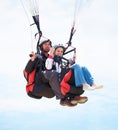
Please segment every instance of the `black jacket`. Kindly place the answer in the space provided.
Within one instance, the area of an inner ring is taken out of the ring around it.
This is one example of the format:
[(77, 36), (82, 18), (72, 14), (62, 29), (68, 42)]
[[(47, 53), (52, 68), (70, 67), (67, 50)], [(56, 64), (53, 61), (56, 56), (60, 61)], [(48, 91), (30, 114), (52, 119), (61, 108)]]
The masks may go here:
[(34, 69), (36, 69), (35, 82), (37, 84), (41, 83), (42, 82), (46, 82), (47, 84), (47, 81), (44, 77), (42, 71), (43, 71), (47, 68), (45, 68), (45, 63), (47, 58), (42, 52), (40, 56), (41, 57), (37, 56), (34, 61), (29, 60), (25, 68), (25, 70), (27, 73), (31, 73)]
[(34, 87), (32, 92), (28, 93), (29, 96), (35, 98), (41, 98), (43, 96), (49, 98), (51, 98), (55, 96), (55, 95), (52, 90), (48, 82), (45, 78), (42, 72), (43, 71), (45, 70), (45, 62), (47, 58), (43, 53), (42, 53), (39, 59), (39, 57), (35, 57), (37, 58), (33, 61), (29, 60), (25, 68), (25, 73), (26, 71), (29, 75), (32, 71), (33, 72), (34, 69), (36, 69), (36, 71), (34, 79)]

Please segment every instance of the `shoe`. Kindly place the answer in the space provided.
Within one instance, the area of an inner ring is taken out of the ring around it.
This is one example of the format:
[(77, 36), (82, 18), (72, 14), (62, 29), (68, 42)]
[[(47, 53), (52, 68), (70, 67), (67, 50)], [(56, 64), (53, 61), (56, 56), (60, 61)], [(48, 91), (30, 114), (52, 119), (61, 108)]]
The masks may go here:
[(83, 90), (94, 90), (94, 88), (87, 84), (86, 83), (83, 87)]
[(68, 100), (67, 99), (65, 100), (61, 99), (60, 101), (60, 105), (64, 106), (73, 107), (77, 105), (77, 103), (73, 104)]
[(103, 88), (103, 85), (94, 85), (96, 86), (92, 86), (90, 87), (94, 89), (92, 90), (99, 89)]
[(71, 104), (75, 104), (79, 103), (82, 104), (88, 101), (88, 97), (84, 96), (83, 97), (79, 96), (75, 96), (72, 100), (71, 98)]
[(87, 84), (83, 86), (83, 90), (88, 90), (92, 91), (96, 89), (100, 89), (103, 88), (103, 85), (93, 85), (91, 86)]

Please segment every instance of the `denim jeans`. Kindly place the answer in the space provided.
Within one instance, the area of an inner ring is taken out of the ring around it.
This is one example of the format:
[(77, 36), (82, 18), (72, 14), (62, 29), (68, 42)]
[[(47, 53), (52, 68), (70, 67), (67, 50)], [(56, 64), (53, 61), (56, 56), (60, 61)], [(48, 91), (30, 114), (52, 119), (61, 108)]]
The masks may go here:
[(76, 86), (79, 86), (86, 83), (90, 85), (94, 82), (94, 80), (89, 70), (85, 67), (80, 67), (80, 65), (76, 64), (75, 64), (70, 67), (70, 68), (74, 70), (75, 82)]

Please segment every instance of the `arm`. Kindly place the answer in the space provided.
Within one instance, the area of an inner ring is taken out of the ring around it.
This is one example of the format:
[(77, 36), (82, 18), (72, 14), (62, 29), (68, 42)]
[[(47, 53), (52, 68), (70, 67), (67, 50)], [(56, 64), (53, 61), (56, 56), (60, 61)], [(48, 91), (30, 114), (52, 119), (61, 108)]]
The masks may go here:
[(53, 59), (49, 54), (49, 56), (46, 61), (45, 66), (47, 70), (51, 70), (53, 65)]
[(51, 48), (50, 51), (49, 57), (47, 59), (45, 63), (45, 66), (47, 70), (51, 70), (53, 66), (53, 63), (54, 59), (53, 61), (54, 53), (55, 49), (53, 48)]
[(31, 52), (31, 56), (32, 55), (30, 60), (28, 62), (25, 68), (25, 71), (29, 73), (33, 71), (35, 67), (36, 63), (36, 60), (34, 52)]

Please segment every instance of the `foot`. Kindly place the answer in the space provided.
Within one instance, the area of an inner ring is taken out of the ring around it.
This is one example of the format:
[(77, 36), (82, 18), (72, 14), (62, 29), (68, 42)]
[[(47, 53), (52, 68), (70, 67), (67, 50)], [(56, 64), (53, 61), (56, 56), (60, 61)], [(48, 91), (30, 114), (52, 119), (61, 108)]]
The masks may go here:
[(88, 97), (84, 96), (83, 97), (79, 96), (75, 96), (71, 101), (72, 104), (77, 104), (78, 103), (82, 104), (88, 101)]
[(60, 105), (64, 106), (73, 107), (77, 105), (77, 103), (73, 104), (68, 100), (64, 99), (66, 100), (61, 99), (60, 101)]
[(91, 86), (87, 84), (86, 83), (83, 87), (83, 90), (90, 90), (91, 91), (92, 90), (99, 89), (103, 88), (103, 85), (93, 85)]
[(92, 90), (99, 89), (103, 88), (103, 85), (94, 85), (96, 86), (92, 86), (90, 87), (94, 89)]

